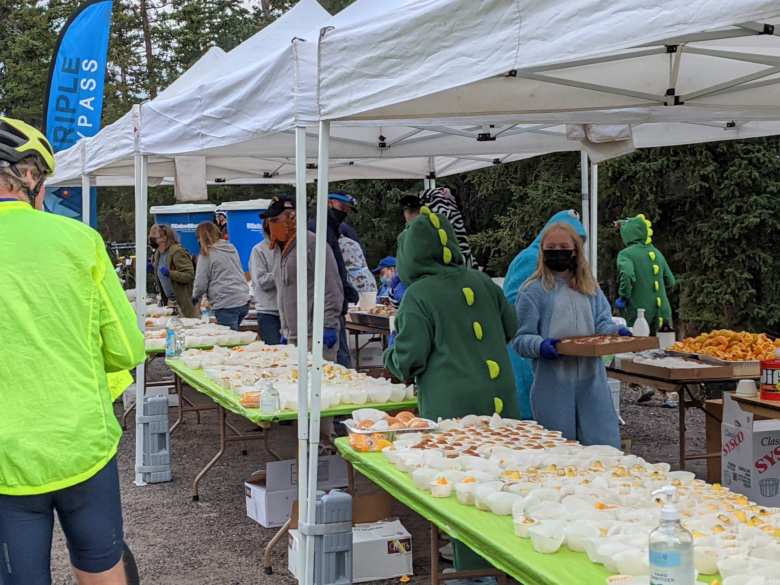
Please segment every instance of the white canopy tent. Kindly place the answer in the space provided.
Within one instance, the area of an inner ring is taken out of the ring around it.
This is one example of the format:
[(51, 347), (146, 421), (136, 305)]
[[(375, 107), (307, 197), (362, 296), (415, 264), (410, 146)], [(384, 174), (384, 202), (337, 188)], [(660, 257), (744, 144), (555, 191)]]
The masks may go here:
[[(474, 124), (508, 133), (521, 123), (562, 124), (710, 123), (727, 119), (730, 126), (780, 119), (780, 40), (775, 36), (774, 23), (780, 21), (780, 4), (767, 0), (686, 0), (662, 0), (649, 5), (641, 0), (622, 0), (606, 3), (596, 0), (552, 0), (542, 3), (531, 0), (425, 0), (408, 3), (385, 19), (360, 21), (341, 28), (323, 29), (319, 42), (318, 94), (320, 111), (317, 210), (318, 234), (315, 277), (314, 341), (315, 361), (321, 360), (324, 289), (324, 237), (330, 134), (341, 125), (385, 126), (391, 124), (430, 126)], [(319, 372), (313, 372), (311, 424), (319, 420)], [(595, 237), (596, 210), (593, 198), (591, 239)], [(596, 186), (598, 166), (592, 165), (590, 179)], [(310, 472), (309, 482), (316, 482), (316, 468)], [(583, 171), (583, 189), (588, 177)]]

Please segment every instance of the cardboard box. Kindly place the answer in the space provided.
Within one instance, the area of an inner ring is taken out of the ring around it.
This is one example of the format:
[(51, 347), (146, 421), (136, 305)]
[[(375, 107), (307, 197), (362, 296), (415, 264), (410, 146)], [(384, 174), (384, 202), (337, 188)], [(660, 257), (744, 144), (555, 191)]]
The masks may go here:
[(580, 337), (564, 338), (557, 344), (556, 348), (561, 355), (584, 357), (597, 357), (655, 349), (659, 347), (659, 343), (657, 337), (622, 337), (612, 336), (610, 343), (584, 343), (580, 340), (596, 338), (604, 336), (589, 336), (587, 337)]
[[(412, 558), (412, 539), (410, 534), (398, 520), (359, 524), (353, 526), (353, 583), (359, 583), (413, 575)], [(298, 578), (304, 561), (300, 535), (297, 529), (291, 529), (288, 536), (288, 569), (293, 576)]]
[[(247, 515), (263, 526), (272, 528), (281, 526), (290, 518), (293, 504), (297, 499), (297, 477), (298, 467), (296, 459), (266, 463), (266, 479), (253, 482), (245, 482), (245, 494)], [(318, 488), (324, 490), (346, 487), (348, 483), (346, 462), (337, 455), (320, 457), (318, 472)]]
[[(731, 367), (720, 365), (707, 365), (707, 367), (676, 368), (672, 368), (643, 363), (638, 363), (628, 360), (622, 360), (619, 368), (626, 372), (662, 379), (673, 380), (725, 379), (732, 377), (733, 371)], [(697, 360), (690, 360), (694, 362)]]
[(755, 421), (753, 414), (745, 411), (731, 397), (728, 393), (724, 393), (723, 405), (721, 483), (733, 491), (744, 494), (760, 505), (771, 506), (780, 506), (780, 420), (763, 420)]

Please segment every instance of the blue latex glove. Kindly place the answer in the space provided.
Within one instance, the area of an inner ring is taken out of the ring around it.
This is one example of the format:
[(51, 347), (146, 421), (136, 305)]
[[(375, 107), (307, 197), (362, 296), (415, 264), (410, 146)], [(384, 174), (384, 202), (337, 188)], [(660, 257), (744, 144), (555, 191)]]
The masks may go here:
[(395, 342), (396, 338), (396, 332), (391, 332), (388, 337), (387, 342), (387, 348), (389, 348), (393, 346)]
[(162, 276), (168, 278), (166, 277), (170, 277), (170, 271), (166, 266), (162, 266), (159, 271)]
[(288, 341), (286, 337), (284, 336), (280, 336), (280, 345), (287, 345), (288, 343)]
[(615, 306), (618, 310), (622, 311), (625, 310), (627, 304), (626, 300), (622, 297), (618, 297), (615, 302)]
[(323, 342), (327, 348), (332, 348), (338, 341), (338, 335), (336, 329), (332, 328), (325, 328), (323, 334)]
[(549, 339), (544, 339), (540, 347), (540, 354), (541, 358), (550, 360), (559, 358), (560, 356), (556, 348), (557, 343), (561, 340), (557, 339)]
[(620, 327), (618, 331), (618, 335), (620, 336), (629, 337), (633, 337), (632, 333), (628, 328), (624, 327)]
[(152, 261), (148, 261), (147, 264), (147, 272), (148, 274), (152, 274), (154, 271), (154, 265)]

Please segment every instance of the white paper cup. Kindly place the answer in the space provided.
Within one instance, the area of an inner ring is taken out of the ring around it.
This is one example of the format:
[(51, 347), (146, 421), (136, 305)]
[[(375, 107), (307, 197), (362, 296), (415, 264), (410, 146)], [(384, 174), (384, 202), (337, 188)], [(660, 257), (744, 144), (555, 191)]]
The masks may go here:
[(749, 397), (756, 396), (757, 392), (757, 387), (755, 381), (751, 379), (743, 379), (738, 382), (736, 390), (736, 394), (742, 396)]
[(362, 310), (366, 311), (374, 307), (376, 303), (376, 292), (365, 292), (363, 293), (359, 293), (358, 307)]

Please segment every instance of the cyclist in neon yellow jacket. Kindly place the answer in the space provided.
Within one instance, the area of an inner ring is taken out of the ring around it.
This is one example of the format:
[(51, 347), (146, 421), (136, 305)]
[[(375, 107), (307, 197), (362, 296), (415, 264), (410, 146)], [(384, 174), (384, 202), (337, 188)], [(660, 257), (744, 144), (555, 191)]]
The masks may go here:
[(0, 117), (0, 305), (3, 309), (0, 332), (0, 550), (4, 550), (0, 570), (0, 583), (7, 585), (51, 583), (49, 563), (53, 517), (55, 509), (68, 541), (72, 564), (79, 583), (124, 584), (122, 518), (115, 456), (121, 433), (112, 405), (113, 394), (127, 386), (127, 374), (109, 381), (108, 374), (129, 370), (144, 360), (144, 342), (134, 314), (110, 262), (100, 234), (79, 222), (40, 211), (45, 177), (54, 170), (54, 158), (49, 143), (38, 130), (18, 120)]

